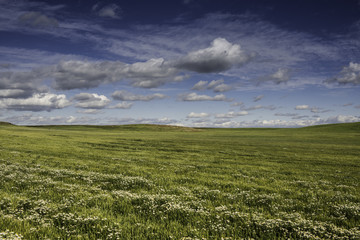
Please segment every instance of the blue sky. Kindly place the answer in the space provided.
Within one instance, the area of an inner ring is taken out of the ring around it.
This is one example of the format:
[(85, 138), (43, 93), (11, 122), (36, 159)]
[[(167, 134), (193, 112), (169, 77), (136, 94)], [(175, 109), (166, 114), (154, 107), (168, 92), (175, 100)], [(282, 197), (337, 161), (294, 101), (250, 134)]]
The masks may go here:
[(360, 121), (360, 2), (355, 0), (279, 1), (260, 0), (248, 1), (225, 0), (219, 1), (199, 0), (147, 1), (99, 1), (79, 0), (68, 1), (52, 0), (46, 1), (0, 0), (0, 120), (22, 125), (57, 124), (129, 124), (142, 123), (178, 125), (196, 127), (298, 127), (319, 124)]

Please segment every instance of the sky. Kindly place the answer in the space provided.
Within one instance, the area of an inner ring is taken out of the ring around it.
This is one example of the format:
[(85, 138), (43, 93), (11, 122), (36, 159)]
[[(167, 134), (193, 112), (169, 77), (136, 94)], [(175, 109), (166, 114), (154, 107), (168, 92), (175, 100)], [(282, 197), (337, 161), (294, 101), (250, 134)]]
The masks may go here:
[(265, 0), (242, 1), (238, 0), (165, 0), (159, 1), (121, 0), (106, 0), (102, 1), (82, 0), (60, 1), (0, 0), (0, 120), (20, 125), (92, 124), (101, 125), (136, 124), (164, 124), (194, 127), (300, 127), (320, 124), (354, 122), (360, 122), (360, 0), (281, 0), (277, 1)]

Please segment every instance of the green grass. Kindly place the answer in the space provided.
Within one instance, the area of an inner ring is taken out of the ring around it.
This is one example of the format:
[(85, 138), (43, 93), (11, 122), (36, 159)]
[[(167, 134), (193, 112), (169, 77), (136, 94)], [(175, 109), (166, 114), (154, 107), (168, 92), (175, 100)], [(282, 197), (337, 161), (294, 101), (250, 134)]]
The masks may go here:
[(295, 129), (199, 129), (152, 125), (103, 126), (51, 126), (25, 127), (0, 123), (0, 239), (250, 239), (360, 239), (360, 123), (326, 125)]

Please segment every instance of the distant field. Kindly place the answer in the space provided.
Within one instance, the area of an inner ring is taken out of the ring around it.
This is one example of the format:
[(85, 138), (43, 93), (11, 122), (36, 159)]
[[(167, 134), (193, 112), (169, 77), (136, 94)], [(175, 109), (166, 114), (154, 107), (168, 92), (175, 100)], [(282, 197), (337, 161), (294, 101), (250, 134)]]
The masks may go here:
[(150, 125), (106, 126), (56, 126), (24, 127), (0, 123), (0, 239), (310, 239), (360, 239), (360, 123), (327, 125), (296, 129), (198, 129)]

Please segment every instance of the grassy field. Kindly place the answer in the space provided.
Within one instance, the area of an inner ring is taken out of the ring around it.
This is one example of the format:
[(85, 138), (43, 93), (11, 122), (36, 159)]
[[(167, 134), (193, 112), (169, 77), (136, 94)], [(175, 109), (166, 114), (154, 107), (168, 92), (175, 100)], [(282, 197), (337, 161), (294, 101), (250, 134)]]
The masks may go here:
[(52, 126), (30, 127), (15, 126), (2, 123), (0, 127), (0, 239), (360, 239), (360, 123), (317, 126), (298, 129), (201, 129), (148, 125), (110, 126)]

